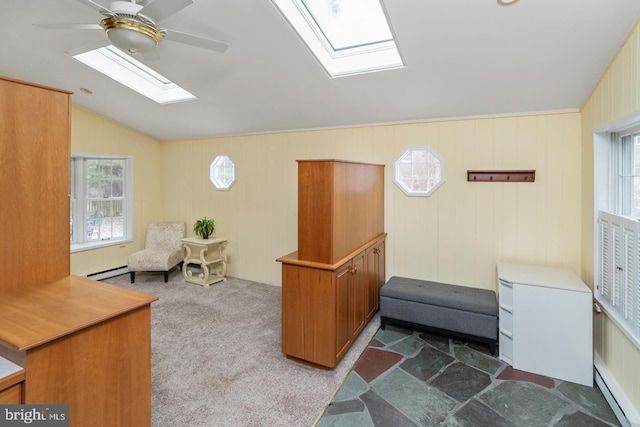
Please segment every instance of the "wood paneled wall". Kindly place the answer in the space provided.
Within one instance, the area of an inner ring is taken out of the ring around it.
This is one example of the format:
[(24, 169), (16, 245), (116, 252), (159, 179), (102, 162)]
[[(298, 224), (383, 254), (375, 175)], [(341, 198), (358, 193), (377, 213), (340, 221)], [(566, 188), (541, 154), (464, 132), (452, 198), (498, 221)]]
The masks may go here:
[[(528, 262), (567, 268), (579, 274), (581, 267), (581, 186), (580, 115), (576, 112), (557, 113), (318, 130), (216, 138), (162, 143), (164, 163), (164, 188), (166, 195), (164, 210), (167, 216), (190, 224), (203, 215), (217, 219), (217, 235), (230, 238), (228, 275), (280, 285), (279, 255), (297, 250), (297, 159), (342, 159), (385, 165), (385, 230), (387, 234), (387, 276), (398, 275), (442, 281), (490, 289), (496, 288), (496, 262), (500, 260)], [(393, 182), (393, 162), (406, 146), (430, 145), (445, 161), (445, 183), (430, 197), (407, 197)], [(536, 183), (470, 183), (466, 181), (466, 169), (536, 169)], [(216, 191), (209, 180), (209, 164), (219, 154), (228, 154), (235, 161), (238, 180), (229, 192)]]
[[(585, 103), (582, 109), (582, 194), (583, 198), (582, 209), (582, 233), (583, 238), (582, 263), (582, 279), (593, 288), (594, 280), (594, 132), (613, 127), (618, 123), (635, 119), (640, 121), (640, 23), (631, 30), (625, 41)], [(596, 315), (595, 330), (595, 349), (609, 370), (634, 406), (636, 411), (640, 412), (640, 350), (632, 344), (620, 330), (604, 315)]]
[(72, 112), (71, 152), (84, 153), (133, 156), (134, 178), (134, 217), (133, 242), (93, 250), (71, 253), (71, 274), (82, 275), (102, 271), (126, 265), (129, 254), (144, 248), (147, 227), (150, 222), (168, 220), (162, 207), (165, 195), (162, 184), (164, 174), (160, 142), (154, 139), (74, 105)]

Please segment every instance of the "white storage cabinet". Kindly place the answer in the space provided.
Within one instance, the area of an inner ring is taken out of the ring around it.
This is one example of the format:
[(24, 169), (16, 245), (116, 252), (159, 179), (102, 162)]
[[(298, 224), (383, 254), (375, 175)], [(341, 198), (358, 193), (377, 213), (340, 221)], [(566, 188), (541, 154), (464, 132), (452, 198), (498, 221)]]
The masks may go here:
[(510, 364), (516, 369), (593, 387), (592, 300), (592, 291), (575, 274), (563, 269), (523, 264), (505, 263), (498, 263), (499, 293), (499, 339), (500, 359)]

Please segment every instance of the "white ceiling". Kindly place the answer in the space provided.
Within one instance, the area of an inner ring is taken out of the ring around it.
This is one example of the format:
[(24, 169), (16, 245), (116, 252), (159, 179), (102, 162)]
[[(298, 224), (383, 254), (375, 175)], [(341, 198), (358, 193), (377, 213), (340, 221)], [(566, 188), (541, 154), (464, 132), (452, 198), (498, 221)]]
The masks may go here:
[[(102, 30), (48, 30), (32, 25), (48, 23), (98, 23), (102, 16), (78, 0), (2, 0), (2, 25), (0, 29), (0, 75), (74, 91), (72, 102), (160, 140), (179, 140), (223, 135), (498, 114), (579, 109), (640, 13), (640, 0), (521, 0), (512, 6), (499, 6), (496, 0), (382, 0), (406, 66), (402, 69), (331, 79), (269, 0), (199, 0), (159, 24), (165, 27), (229, 43), (229, 49), (221, 54), (165, 40), (158, 47), (162, 59), (145, 63), (199, 97), (194, 101), (161, 106), (79, 63), (65, 53), (107, 40)], [(92, 89), (92, 96), (80, 92), (81, 87)], [(94, 0), (108, 8), (110, 0)]]

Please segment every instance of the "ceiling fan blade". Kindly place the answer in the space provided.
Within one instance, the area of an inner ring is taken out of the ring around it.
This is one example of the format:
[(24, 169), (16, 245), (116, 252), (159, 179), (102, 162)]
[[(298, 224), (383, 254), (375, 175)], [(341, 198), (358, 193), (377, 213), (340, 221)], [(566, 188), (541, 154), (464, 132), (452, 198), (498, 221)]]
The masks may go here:
[(162, 29), (163, 33), (166, 33), (164, 37), (165, 39), (177, 42), (194, 46), (201, 48), (218, 52), (224, 52), (228, 49), (228, 44), (218, 41), (204, 38), (190, 34), (168, 29)]
[(63, 29), (84, 30), (102, 30), (102, 27), (98, 24), (79, 24), (68, 23), (66, 24), (32, 24), (35, 26), (47, 29)]
[(111, 16), (113, 15), (113, 12), (105, 7), (91, 0), (76, 0), (78, 1), (103, 14), (105, 14)]
[(170, 16), (193, 3), (193, 0), (153, 0), (152, 2), (142, 8), (138, 13), (138, 14), (150, 19), (157, 24), (159, 22)]

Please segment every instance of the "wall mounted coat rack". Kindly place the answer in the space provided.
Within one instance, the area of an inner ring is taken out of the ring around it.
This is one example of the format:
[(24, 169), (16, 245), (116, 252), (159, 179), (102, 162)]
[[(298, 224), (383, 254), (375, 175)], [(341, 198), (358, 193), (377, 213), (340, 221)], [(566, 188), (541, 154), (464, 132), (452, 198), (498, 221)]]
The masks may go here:
[(535, 170), (467, 170), (467, 181), (474, 182), (535, 182)]

